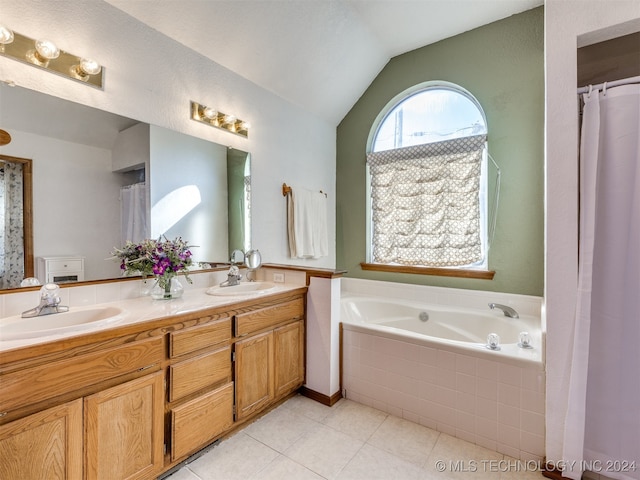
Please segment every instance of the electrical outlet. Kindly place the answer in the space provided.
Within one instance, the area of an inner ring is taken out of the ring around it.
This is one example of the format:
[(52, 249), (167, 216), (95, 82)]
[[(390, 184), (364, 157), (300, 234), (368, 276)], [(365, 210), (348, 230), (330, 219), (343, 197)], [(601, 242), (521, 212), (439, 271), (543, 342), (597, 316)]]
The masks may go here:
[(279, 283), (284, 283), (285, 279), (285, 277), (284, 273), (274, 273), (273, 276), (273, 281)]

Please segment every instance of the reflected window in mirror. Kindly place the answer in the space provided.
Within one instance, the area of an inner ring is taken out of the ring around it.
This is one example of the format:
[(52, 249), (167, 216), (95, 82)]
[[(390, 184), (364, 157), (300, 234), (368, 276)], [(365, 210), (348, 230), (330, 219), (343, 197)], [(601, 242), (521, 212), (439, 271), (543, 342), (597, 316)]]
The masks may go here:
[(25, 277), (33, 277), (33, 269), (31, 195), (31, 160), (22, 158), (0, 155), (0, 289), (18, 288)]
[(229, 220), (228, 229), (228, 240), (230, 253), (236, 250), (249, 251), (251, 248), (251, 185), (250, 154), (240, 150), (230, 148), (227, 152), (228, 215)]

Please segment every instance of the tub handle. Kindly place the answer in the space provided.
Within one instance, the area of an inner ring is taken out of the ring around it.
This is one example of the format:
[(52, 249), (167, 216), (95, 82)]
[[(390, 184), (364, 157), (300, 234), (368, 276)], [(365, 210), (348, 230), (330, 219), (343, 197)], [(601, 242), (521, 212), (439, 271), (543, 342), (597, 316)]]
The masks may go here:
[(490, 333), (487, 337), (487, 342), (486, 347), (492, 350), (499, 350), (501, 349), (500, 344), (500, 338), (498, 334), (494, 333)]

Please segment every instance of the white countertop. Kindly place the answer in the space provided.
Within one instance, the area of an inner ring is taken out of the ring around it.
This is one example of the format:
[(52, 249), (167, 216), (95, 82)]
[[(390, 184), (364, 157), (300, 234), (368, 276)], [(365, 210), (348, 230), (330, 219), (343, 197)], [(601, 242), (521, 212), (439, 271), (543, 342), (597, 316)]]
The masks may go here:
[(258, 293), (237, 294), (232, 296), (213, 296), (205, 293), (208, 288), (197, 288), (185, 289), (182, 298), (167, 300), (155, 300), (148, 296), (74, 308), (69, 308), (78, 310), (109, 306), (117, 306), (125, 311), (116, 321), (105, 324), (80, 327), (76, 330), (65, 333), (12, 340), (2, 340), (2, 325), (16, 320), (15, 316), (0, 319), (0, 353), (7, 351), (97, 332), (169, 317), (191, 313), (211, 308), (226, 306), (232, 306), (238, 303), (270, 296), (301, 288), (301, 285), (291, 284), (274, 284), (274, 287), (267, 291)]

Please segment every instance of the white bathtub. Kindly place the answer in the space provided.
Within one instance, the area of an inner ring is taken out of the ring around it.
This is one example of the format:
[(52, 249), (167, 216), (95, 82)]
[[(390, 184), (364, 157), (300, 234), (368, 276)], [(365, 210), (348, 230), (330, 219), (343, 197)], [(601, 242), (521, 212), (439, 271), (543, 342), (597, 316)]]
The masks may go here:
[[(513, 457), (528, 460), (542, 460), (544, 456), (544, 414), (545, 410), (544, 333), (541, 328), (541, 298), (534, 297), (343, 278), (341, 291), (342, 361), (342, 393), (347, 398)], [(488, 302), (508, 305), (519, 313), (519, 319), (505, 317), (501, 310), (490, 310)], [(501, 339), (499, 351), (485, 347), (488, 333), (497, 333)], [(523, 330), (529, 333), (533, 348), (523, 349), (518, 346), (519, 335)], [(424, 311), (429, 316), (427, 321), (419, 319)]]
[[(500, 309), (490, 310), (487, 304), (484, 310), (425, 303), (402, 299), (397, 299), (345, 293), (341, 300), (341, 320), (347, 329), (359, 331), (372, 331), (381, 336), (400, 339), (411, 343), (425, 345), (485, 358), (501, 357), (507, 363), (518, 365), (531, 364), (540, 366), (542, 359), (542, 338), (540, 317), (521, 313), (517, 319), (506, 317)], [(487, 336), (491, 333), (497, 334), (500, 339), (499, 349), (487, 349)], [(527, 332), (531, 340), (529, 349), (518, 346), (521, 332)]]

